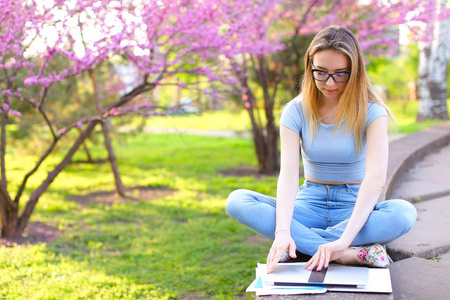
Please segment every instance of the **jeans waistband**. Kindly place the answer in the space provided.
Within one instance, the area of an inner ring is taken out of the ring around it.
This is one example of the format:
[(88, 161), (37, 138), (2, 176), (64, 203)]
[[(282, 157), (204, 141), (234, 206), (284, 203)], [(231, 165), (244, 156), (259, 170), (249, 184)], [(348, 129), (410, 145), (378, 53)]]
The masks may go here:
[(304, 185), (305, 183), (308, 187), (309, 186), (326, 187), (324, 186), (333, 187), (342, 187), (340, 188), (349, 187), (358, 187), (362, 184), (330, 184), (318, 183), (306, 180), (304, 180)]

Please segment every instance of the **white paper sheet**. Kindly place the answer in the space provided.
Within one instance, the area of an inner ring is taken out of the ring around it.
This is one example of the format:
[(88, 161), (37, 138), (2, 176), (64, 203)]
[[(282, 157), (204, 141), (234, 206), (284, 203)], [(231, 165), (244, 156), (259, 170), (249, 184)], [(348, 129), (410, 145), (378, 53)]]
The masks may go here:
[(245, 291), (250, 292), (255, 292), (257, 296), (270, 295), (287, 295), (310, 294), (315, 294), (324, 293), (328, 290), (323, 287), (286, 287), (272, 286), (268, 286), (264, 284), (261, 278), (261, 273), (265, 273), (265, 267), (263, 268), (256, 268), (256, 278)]
[(392, 287), (390, 273), (390, 269), (373, 268), (369, 268), (369, 280), (367, 285), (363, 287), (358, 287), (357, 289), (353, 288), (328, 288), (329, 291), (335, 291), (362, 292), (385, 293), (392, 293)]
[[(359, 292), (392, 293), (392, 287), (389, 269), (356, 267), (350, 267), (338, 265), (331, 265), (338, 268), (342, 271), (342, 267), (347, 268), (347, 270), (356, 270), (353, 268), (367, 269), (368, 275), (365, 285), (359, 285), (356, 287), (327, 287), (327, 288), (319, 286), (286, 286), (270, 285), (273, 276), (267, 277), (266, 268), (266, 264), (258, 264), (256, 271), (256, 278), (247, 289), (247, 292), (254, 292), (258, 295), (281, 295), (304, 294), (308, 294), (325, 293), (326, 291)], [(281, 282), (286, 282), (285, 278), (299, 275), (295, 271), (296, 268), (300, 274), (301, 273), (305, 272), (304, 263), (288, 263), (278, 265), (291, 265), (287, 268), (279, 268), (280, 271), (275, 278), (281, 277), (283, 281)], [(349, 274), (343, 271), (344, 276)], [(290, 283), (296, 279), (291, 279)]]

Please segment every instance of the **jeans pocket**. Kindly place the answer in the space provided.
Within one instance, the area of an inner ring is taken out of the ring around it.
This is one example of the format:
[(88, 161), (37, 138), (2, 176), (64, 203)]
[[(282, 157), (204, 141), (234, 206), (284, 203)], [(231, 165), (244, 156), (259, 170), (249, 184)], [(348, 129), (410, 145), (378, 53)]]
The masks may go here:
[(347, 187), (347, 193), (349, 193), (355, 197), (357, 197), (359, 192), (360, 185), (353, 184), (353, 185), (348, 184)]

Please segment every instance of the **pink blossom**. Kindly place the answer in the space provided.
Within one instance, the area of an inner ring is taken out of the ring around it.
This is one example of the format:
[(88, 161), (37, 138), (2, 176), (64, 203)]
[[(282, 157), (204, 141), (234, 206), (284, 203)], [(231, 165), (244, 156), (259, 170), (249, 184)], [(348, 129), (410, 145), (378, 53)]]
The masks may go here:
[(22, 115), (19, 111), (13, 110), (9, 110), (9, 115), (14, 116), (21, 117)]

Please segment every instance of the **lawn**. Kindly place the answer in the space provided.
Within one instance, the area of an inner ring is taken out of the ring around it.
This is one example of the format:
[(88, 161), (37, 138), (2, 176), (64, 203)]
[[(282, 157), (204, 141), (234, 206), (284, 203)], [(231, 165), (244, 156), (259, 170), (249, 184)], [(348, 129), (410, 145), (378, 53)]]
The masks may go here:
[[(231, 130), (236, 132), (247, 131), (251, 131), (251, 124), (248, 116), (244, 109), (236, 112), (222, 111), (213, 111), (205, 112), (200, 115), (196, 115), (163, 117), (156, 117), (148, 120), (146, 123), (147, 128), (152, 129), (193, 129), (200, 130), (204, 129), (213, 130)], [(398, 133), (407, 134), (435, 125), (441, 122), (437, 120), (428, 120), (422, 123), (417, 123), (416, 119), (418, 108), (418, 102), (402, 101), (391, 101), (386, 103), (393, 113), (398, 123)], [(275, 110), (276, 121), (278, 121), (281, 107)], [(261, 119), (264, 123), (265, 117), (263, 111), (259, 111)], [(447, 106), (450, 108), (450, 99)], [(450, 118), (450, 109), (449, 116)]]
[[(233, 189), (246, 188), (275, 196), (277, 176), (256, 176), (256, 159), (251, 139), (177, 134), (155, 134), (142, 132), (135, 135), (130, 134), (114, 145), (123, 181), (128, 189), (128, 199), (114, 198), (113, 180), (108, 163), (86, 164), (84, 152), (77, 153), (73, 164), (61, 173), (40, 200), (31, 219), (32, 224), (46, 224), (59, 234), (56, 239), (46, 242), (0, 247), (0, 298), (6, 299), (249, 299), (253, 296), (244, 292), (254, 276), (255, 263), (264, 261), (272, 241), (258, 236), (231, 219), (225, 212), (226, 197)], [(157, 128), (178, 128), (228, 130), (240, 131), (249, 129), (245, 113), (208, 112), (200, 116), (169, 117), (149, 119), (147, 126)], [(7, 158), (9, 187), (13, 191), (36, 157), (22, 152), (18, 156), (8, 151)], [(389, 104), (399, 122), (399, 132), (408, 133), (433, 124), (416, 125), (413, 118), (418, 106), (413, 103), (401, 104)], [(99, 143), (89, 145), (95, 159), (104, 159), (106, 154)], [(45, 169), (31, 178), (30, 185), (37, 186), (46, 173)], [(47, 168), (58, 163), (61, 157), (47, 161)]]
[[(129, 199), (118, 199), (107, 193), (113, 191), (113, 180), (107, 164), (74, 163), (58, 177), (36, 207), (31, 222), (48, 224), (62, 231), (58, 238), (47, 243), (9, 247), (0, 247), (0, 299), (201, 299), (235, 299), (239, 296), (246, 300), (245, 288), (251, 281), (256, 261), (264, 261), (270, 241), (258, 237), (225, 215), (225, 200), (230, 191), (239, 188), (248, 188), (275, 195), (276, 177), (254, 177), (252, 173), (245, 177), (225, 176), (220, 172), (244, 166), (244, 170), (257, 170), (251, 139), (208, 137), (189, 135), (141, 133), (135, 136), (129, 136), (127, 142), (115, 147), (124, 183), (129, 189)], [(17, 159), (10, 155), (7, 159), (9, 171), (17, 176), (11, 179), (11, 186), (19, 179), (33, 157), (28, 156)], [(95, 158), (102, 158), (105, 154), (101, 148), (91, 145)], [(36, 186), (43, 172), (36, 175), (31, 184)], [(85, 159), (81, 151), (74, 161)], [(57, 160), (48, 163), (55, 164)]]

